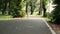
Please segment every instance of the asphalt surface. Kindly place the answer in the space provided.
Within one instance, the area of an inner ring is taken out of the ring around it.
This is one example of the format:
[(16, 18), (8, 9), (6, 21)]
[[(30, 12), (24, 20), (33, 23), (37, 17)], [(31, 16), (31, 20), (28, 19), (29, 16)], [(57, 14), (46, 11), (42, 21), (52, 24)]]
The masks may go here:
[(12, 20), (0, 21), (0, 34), (53, 34), (51, 32), (43, 20), (39, 19), (33, 19), (35, 20), (31, 19), (15, 19), (17, 20)]

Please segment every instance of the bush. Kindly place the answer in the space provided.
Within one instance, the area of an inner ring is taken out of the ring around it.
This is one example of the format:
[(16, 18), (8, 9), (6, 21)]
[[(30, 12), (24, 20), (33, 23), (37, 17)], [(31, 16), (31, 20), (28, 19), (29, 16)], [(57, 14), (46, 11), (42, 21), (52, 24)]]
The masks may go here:
[(26, 16), (26, 12), (24, 11), (20, 11), (20, 17), (25, 17)]
[(52, 13), (53, 17), (52, 15), (54, 21), (56, 24), (60, 24), (60, 0), (54, 0), (53, 3), (54, 4), (56, 5), (54, 11), (53, 9)]
[(52, 22), (52, 13), (46, 12), (46, 14), (47, 18), (49, 18)]
[(60, 13), (59, 9), (55, 8), (55, 9), (52, 13), (53, 16), (52, 17), (54, 21), (56, 24), (60, 24)]
[(21, 17), (25, 17), (26, 15), (25, 11), (19, 11), (16, 15), (16, 13), (13, 14), (13, 18), (15, 18), (18, 17), (16, 18)]

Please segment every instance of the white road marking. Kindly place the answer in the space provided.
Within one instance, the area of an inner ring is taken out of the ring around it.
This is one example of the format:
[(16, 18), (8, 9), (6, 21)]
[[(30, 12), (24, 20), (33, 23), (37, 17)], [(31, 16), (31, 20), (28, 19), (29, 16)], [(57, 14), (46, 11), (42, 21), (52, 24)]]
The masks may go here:
[(48, 23), (44, 20), (43, 20), (49, 28), (52, 33), (52, 34), (56, 34), (56, 33)]

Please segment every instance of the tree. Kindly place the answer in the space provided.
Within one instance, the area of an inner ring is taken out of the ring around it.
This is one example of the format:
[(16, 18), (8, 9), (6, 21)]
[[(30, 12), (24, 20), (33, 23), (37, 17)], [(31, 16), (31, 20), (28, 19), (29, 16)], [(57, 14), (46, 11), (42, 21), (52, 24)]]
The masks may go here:
[(0, 0), (0, 10), (2, 13), (2, 15), (6, 15), (4, 14), (8, 13), (8, 15), (12, 15), (13, 17), (17, 17), (24, 16), (21, 14), (25, 11), (22, 11), (22, 9), (24, 6), (24, 2), (23, 1), (25, 0)]
[(0, 12), (2, 8), (2, 0), (0, 0)]
[(53, 21), (57, 23), (58, 24), (60, 24), (60, 0), (54, 0), (53, 4), (55, 4), (56, 5), (54, 10), (52, 11), (52, 15)]
[(11, 0), (11, 8), (12, 16), (15, 17), (22, 17), (20, 13), (22, 12), (22, 8), (24, 7), (24, 3), (23, 0)]
[(11, 15), (11, 0), (8, 0), (9, 6), (8, 5), (9, 8), (8, 15)]
[(31, 0), (24, 0), (26, 3), (26, 13), (28, 17), (28, 9), (29, 1)]
[(28, 6), (29, 0), (24, 0), (24, 1), (26, 5), (26, 14), (28, 14)]
[(39, 11), (39, 16), (42, 12), (42, 4), (43, 0), (40, 0), (40, 4)]
[(36, 6), (35, 5), (37, 0), (30, 0), (30, 4), (31, 10), (31, 15), (32, 15), (34, 11)]
[(2, 15), (4, 15), (7, 7), (7, 2), (9, 1), (5, 0), (2, 0)]
[(46, 16), (46, 12), (45, 1), (43, 0), (43, 16), (45, 17)]
[(47, 11), (46, 5), (48, 4), (47, 1), (49, 0), (43, 0), (43, 4), (42, 2), (43, 6), (42, 4), (43, 8), (43, 16), (46, 17), (46, 9)]

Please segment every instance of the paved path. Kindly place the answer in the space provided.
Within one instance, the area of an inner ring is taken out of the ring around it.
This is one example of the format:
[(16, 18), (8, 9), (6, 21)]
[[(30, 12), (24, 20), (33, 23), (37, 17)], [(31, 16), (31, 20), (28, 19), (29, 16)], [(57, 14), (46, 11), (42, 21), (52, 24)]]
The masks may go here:
[(39, 19), (32, 19), (34, 20), (30, 19), (20, 19), (16, 20), (10, 20), (4, 21), (0, 21), (0, 34), (53, 34), (51, 32), (43, 20)]

